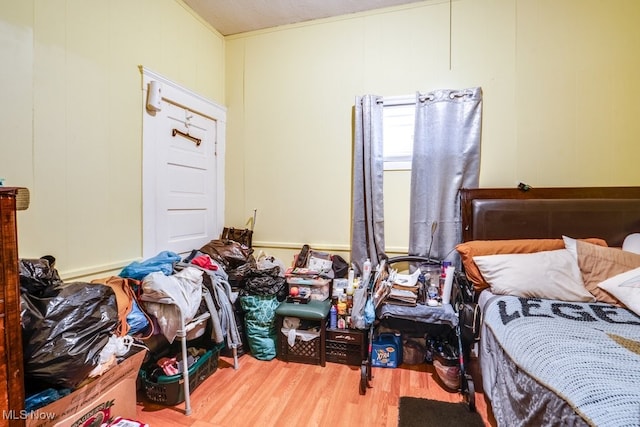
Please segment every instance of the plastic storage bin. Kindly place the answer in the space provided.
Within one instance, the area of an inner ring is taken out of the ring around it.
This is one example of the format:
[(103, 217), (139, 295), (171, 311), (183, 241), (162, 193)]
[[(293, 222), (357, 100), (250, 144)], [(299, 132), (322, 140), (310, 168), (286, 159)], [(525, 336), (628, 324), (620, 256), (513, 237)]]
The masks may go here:
[[(144, 389), (146, 396), (150, 401), (169, 406), (173, 406), (181, 403), (185, 401), (184, 387), (182, 383), (183, 377), (182, 373), (170, 376), (162, 375), (158, 376), (155, 380), (151, 378), (147, 370), (143, 368), (139, 372), (141, 383)], [(216, 348), (205, 352), (189, 369), (189, 389), (191, 393), (206, 379), (215, 372), (218, 366), (219, 354), (220, 348)]]
[(329, 298), (331, 285), (331, 280), (329, 279), (318, 277), (314, 278), (310, 278), (291, 276), (287, 276), (286, 280), (290, 291), (291, 287), (297, 287), (300, 296), (309, 295), (312, 300), (323, 301)]

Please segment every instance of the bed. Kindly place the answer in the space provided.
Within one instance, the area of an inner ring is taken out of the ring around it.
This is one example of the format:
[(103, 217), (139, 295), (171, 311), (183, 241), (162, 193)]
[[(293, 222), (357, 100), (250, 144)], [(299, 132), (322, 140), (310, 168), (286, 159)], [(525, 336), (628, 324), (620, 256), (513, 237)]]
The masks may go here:
[(640, 426), (640, 260), (640, 254), (621, 250), (625, 237), (640, 231), (640, 187), (538, 188), (518, 189), (461, 189), (461, 205), (463, 241), (457, 248), (465, 273), (474, 286), (483, 317), (480, 334), (479, 353), (483, 387), (499, 426)]

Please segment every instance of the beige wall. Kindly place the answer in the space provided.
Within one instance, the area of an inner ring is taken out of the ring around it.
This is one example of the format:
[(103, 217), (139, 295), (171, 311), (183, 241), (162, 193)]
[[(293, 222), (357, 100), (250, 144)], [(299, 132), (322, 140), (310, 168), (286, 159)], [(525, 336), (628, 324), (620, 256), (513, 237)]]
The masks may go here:
[(5, 185), (29, 187), (31, 194), (31, 207), (18, 215), (20, 257), (37, 257), (49, 253), (57, 257), (60, 274), (67, 278), (116, 270), (141, 256), (141, 231), (142, 77), (138, 66), (142, 65), (212, 100), (224, 103), (224, 38), (179, 2), (174, 0), (23, 0), (0, 2), (0, 53), (3, 59), (0, 83), (3, 93), (0, 104), (0, 177), (6, 178)]
[[(640, 185), (640, 172), (635, 163), (640, 154), (640, 50), (640, 3), (635, 0), (596, 1), (592, 0), (455, 0), (422, 2), (402, 7), (227, 37), (226, 41), (226, 103), (228, 107), (227, 185), (227, 221), (242, 224), (253, 209), (258, 209), (255, 238), (258, 245), (287, 259), (302, 243), (334, 251), (347, 250), (350, 241), (351, 111), (355, 96), (365, 94), (402, 95), (442, 88), (482, 87), (484, 93), (481, 186), (515, 186), (520, 180), (534, 186)], [(409, 172), (388, 172), (385, 176), (386, 242), (389, 252), (405, 252), (408, 241)]]
[[(113, 270), (141, 255), (141, 181), (142, 97), (139, 65), (143, 65), (208, 98), (227, 106), (226, 224), (241, 227), (257, 208), (255, 242), (286, 262), (302, 244), (345, 254), (349, 247), (352, 107), (355, 96), (364, 94), (401, 95), (443, 88), (483, 87), (484, 105), (481, 186), (514, 186), (520, 179), (534, 186), (640, 185), (640, 173), (634, 163), (640, 154), (640, 52), (640, 3), (636, 0), (435, 0), (394, 8), (223, 38), (193, 14), (178, 0), (24, 0), (0, 2), (0, 53), (4, 59), (0, 72), (0, 174), (8, 185), (28, 186), (33, 194), (30, 210), (18, 213), (20, 256), (56, 255), (62, 276), (73, 277)], [(408, 238), (408, 172), (386, 173), (387, 249), (404, 253)]]

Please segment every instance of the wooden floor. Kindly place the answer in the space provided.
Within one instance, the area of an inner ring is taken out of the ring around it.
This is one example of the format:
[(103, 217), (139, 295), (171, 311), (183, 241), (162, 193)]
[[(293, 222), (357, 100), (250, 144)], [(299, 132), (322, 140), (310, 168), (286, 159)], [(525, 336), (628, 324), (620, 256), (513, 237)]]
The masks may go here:
[[(139, 420), (153, 427), (178, 426), (207, 427), (331, 426), (370, 427), (396, 427), (398, 420), (398, 403), (401, 396), (423, 397), (442, 401), (457, 402), (463, 401), (460, 393), (447, 391), (441, 385), (432, 365), (403, 365), (399, 368), (373, 368), (371, 386), (364, 395), (359, 395), (360, 367), (327, 362), (325, 367), (314, 365), (285, 362), (278, 360), (260, 361), (245, 353), (239, 360), (239, 368), (234, 371), (232, 358), (221, 357), (218, 369), (191, 394), (192, 415), (184, 416), (184, 403), (173, 407), (166, 407), (146, 402), (143, 393), (139, 391), (137, 411)], [(474, 361), (469, 368), (476, 385), (476, 406), (486, 425), (492, 427), (496, 425), (487, 402), (481, 391), (481, 381)]]

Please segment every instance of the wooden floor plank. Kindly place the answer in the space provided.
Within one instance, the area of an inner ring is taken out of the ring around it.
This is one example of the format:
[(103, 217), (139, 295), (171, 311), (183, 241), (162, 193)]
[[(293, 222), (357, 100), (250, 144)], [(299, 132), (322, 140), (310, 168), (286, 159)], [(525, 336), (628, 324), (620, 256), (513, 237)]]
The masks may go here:
[[(420, 397), (452, 402), (464, 401), (460, 393), (446, 389), (440, 382), (431, 364), (403, 365), (398, 368), (373, 368), (373, 378), (365, 395), (359, 395), (360, 367), (327, 362), (325, 367), (315, 365), (285, 362), (279, 360), (260, 361), (247, 354), (240, 357), (239, 369), (234, 370), (232, 358), (220, 357), (218, 369), (191, 394), (192, 415), (184, 416), (184, 404), (171, 407), (150, 403), (144, 397), (144, 392), (138, 391), (137, 418), (153, 427), (289, 427), (361, 426), (372, 427), (396, 427), (398, 418), (398, 403), (401, 396)], [(474, 360), (469, 369), (476, 386), (476, 406), (486, 426), (495, 427), (496, 423), (481, 389), (481, 381)]]

